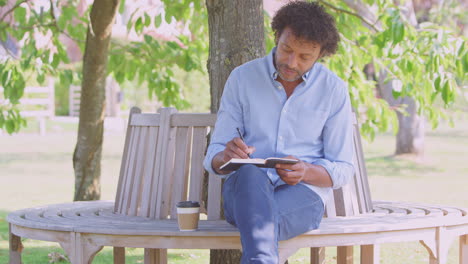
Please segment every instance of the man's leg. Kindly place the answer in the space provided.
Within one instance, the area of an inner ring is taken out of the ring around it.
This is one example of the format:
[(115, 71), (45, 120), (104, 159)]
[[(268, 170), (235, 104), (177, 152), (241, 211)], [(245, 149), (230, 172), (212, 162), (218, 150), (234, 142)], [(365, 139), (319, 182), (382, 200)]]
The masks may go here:
[(268, 176), (260, 169), (252, 165), (244, 165), (225, 182), (223, 188), (224, 207), (226, 220), (230, 223), (238, 227), (240, 232), (243, 251), (242, 260), (243, 264), (248, 263), (277, 264), (278, 260), (277, 217), (277, 210), (274, 197), (274, 188)]
[(310, 230), (318, 228), (319, 225), (324, 213), (324, 206), (322, 200), (316, 193), (305, 186), (300, 184), (294, 185), (288, 185), (287, 184), (276, 187), (274, 197), (278, 211), (278, 225), (279, 229), (278, 234), (278, 240), (286, 240), (304, 233)]

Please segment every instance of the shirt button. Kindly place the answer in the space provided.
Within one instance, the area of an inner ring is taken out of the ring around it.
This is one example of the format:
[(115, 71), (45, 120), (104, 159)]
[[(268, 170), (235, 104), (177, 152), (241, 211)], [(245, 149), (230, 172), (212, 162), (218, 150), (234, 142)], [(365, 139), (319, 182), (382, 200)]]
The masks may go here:
[(284, 108), (284, 110), (282, 110), (282, 113), (286, 113), (287, 112)]
[(279, 140), (283, 141), (281, 140), (283, 140), (283, 136), (279, 136)]

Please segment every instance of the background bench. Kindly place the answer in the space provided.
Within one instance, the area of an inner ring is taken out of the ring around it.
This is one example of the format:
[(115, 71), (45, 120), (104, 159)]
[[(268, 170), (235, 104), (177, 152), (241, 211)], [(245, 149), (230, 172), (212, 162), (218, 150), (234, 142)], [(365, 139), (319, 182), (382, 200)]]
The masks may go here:
[[(49, 80), (48, 86), (42, 87), (25, 87), (24, 92), (24, 96), (19, 100), (20, 106), (20, 112), (21, 116), (25, 117), (34, 118), (38, 121), (39, 125), (39, 132), (42, 136), (46, 134), (46, 119), (54, 118), (55, 114), (55, 102), (54, 85), (52, 80)], [(0, 87), (0, 92), (3, 92), (3, 87)], [(2, 103), (2, 99), (0, 97), (0, 103)]]
[[(67, 253), (72, 263), (90, 263), (95, 254), (104, 246), (114, 246), (114, 263), (124, 263), (124, 247), (145, 247), (145, 263), (167, 263), (167, 248), (194, 248), (241, 249), (238, 230), (220, 218), (221, 181), (217, 176), (209, 175), (207, 188), (203, 185), (204, 171), (202, 165), (206, 144), (206, 136), (214, 125), (216, 116), (212, 114), (178, 114), (174, 108), (162, 108), (159, 114), (143, 114), (135, 107), (130, 114), (115, 202), (105, 201), (81, 202), (53, 205), (16, 211), (8, 215), (7, 220), (10, 224), (10, 263), (21, 263), (21, 237), (59, 242)], [(326, 217), (319, 228), (292, 239), (280, 242), (280, 257), (283, 262), (299, 248), (311, 247), (311, 263), (324, 263), (324, 247), (338, 246), (338, 263), (352, 263), (353, 245), (361, 245), (361, 263), (379, 263), (378, 244), (387, 242), (420, 241), (429, 250), (429, 263), (445, 263), (449, 246), (456, 238), (460, 238), (460, 263), (468, 264), (468, 217), (466, 209), (422, 204), (383, 202), (371, 200), (357, 123), (354, 124), (354, 133), (356, 173), (353, 182), (335, 192), (326, 209)], [(179, 232), (176, 220), (175, 203), (187, 199), (202, 201), (203, 188), (208, 192), (207, 203), (202, 204), (207, 220), (200, 221), (200, 229), (195, 232)]]

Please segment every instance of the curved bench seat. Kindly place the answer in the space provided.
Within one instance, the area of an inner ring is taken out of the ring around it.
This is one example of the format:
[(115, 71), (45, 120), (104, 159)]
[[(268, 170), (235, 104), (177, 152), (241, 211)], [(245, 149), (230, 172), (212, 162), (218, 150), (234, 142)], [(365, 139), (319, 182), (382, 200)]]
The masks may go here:
[[(16, 211), (8, 215), (7, 220), (11, 225), (12, 231), (22, 237), (53, 241), (65, 244), (63, 233), (69, 233), (80, 234), (81, 242), (85, 247), (87, 242), (96, 247), (109, 246), (125, 247), (166, 248), (240, 248), (239, 234), (236, 228), (222, 220), (201, 220), (199, 224), (199, 230), (192, 232), (179, 232), (176, 220), (155, 220), (147, 217), (129, 216), (114, 213), (114, 201), (93, 201), (58, 204)], [(368, 245), (377, 243), (421, 240), (428, 248), (429, 252), (435, 256), (444, 253), (436, 251), (441, 249), (436, 239), (440, 235), (442, 227), (446, 238), (447, 248), (455, 238), (468, 233), (468, 209), (448, 206), (438, 206), (414, 203), (375, 201), (373, 205), (373, 212), (359, 215), (342, 217), (324, 218), (319, 229), (311, 231), (298, 237), (280, 243), (280, 248), (288, 248), (297, 249), (296, 245), (312, 247), (358, 245)], [(54, 234), (61, 232), (62, 234), (56, 236), (48, 234), (42, 237), (47, 231)]]
[[(7, 218), (10, 225), (10, 264), (21, 264), (21, 237), (58, 242), (64, 249), (73, 264), (91, 263), (94, 255), (104, 246), (114, 246), (114, 263), (125, 264), (125, 247), (145, 247), (145, 264), (167, 264), (167, 249), (175, 248), (224, 249), (241, 249), (238, 230), (222, 220), (221, 200), (222, 180), (214, 174), (206, 178), (202, 164), (206, 148), (207, 136), (214, 126), (216, 119), (214, 114), (177, 113), (174, 108), (163, 108), (157, 113), (143, 113), (137, 108), (132, 108), (129, 117), (115, 201), (74, 202), (20, 210), (10, 213)], [(311, 264), (324, 263), (324, 246), (338, 246), (337, 263), (352, 264), (353, 245), (361, 245), (361, 264), (374, 264), (379, 262), (378, 251), (374, 244), (405, 241), (421, 241), (428, 251), (430, 264), (445, 263), (449, 246), (455, 238), (460, 237), (460, 264), (468, 264), (468, 209), (415, 203), (372, 201), (363, 154), (358, 123), (354, 120), (353, 131), (355, 158), (353, 162), (356, 168), (353, 180), (341, 188), (333, 191), (326, 205), (327, 218), (323, 219), (320, 228), (286, 241), (281, 241), (279, 247), (280, 263), (284, 263), (298, 248), (311, 247)], [(200, 220), (198, 232), (183, 232), (178, 230), (176, 204), (183, 200), (200, 201), (208, 220)]]

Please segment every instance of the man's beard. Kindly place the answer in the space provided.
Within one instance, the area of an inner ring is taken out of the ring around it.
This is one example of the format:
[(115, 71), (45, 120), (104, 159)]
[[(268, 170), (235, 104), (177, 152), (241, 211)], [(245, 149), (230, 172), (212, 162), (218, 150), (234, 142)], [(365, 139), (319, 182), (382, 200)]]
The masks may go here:
[[(282, 80), (289, 82), (293, 82), (299, 80), (302, 76), (302, 75), (298, 70), (290, 68), (285, 64), (278, 64), (277, 66), (278, 74)], [(296, 76), (293, 78), (287, 78), (281, 73), (281, 69), (286, 70), (288, 70), (296, 72)]]

